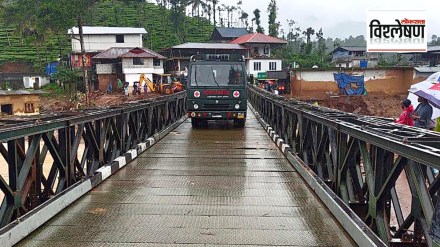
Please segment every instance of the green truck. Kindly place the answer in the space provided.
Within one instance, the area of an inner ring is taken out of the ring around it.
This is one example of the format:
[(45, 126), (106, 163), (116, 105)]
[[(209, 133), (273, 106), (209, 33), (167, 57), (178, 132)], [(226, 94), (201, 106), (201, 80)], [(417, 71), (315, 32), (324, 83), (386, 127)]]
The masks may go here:
[(193, 127), (197, 127), (205, 123), (209, 120), (233, 120), (235, 127), (243, 128), (245, 125), (247, 109), (246, 67), (244, 57), (236, 54), (206, 54), (202, 55), (195, 55), (191, 57), (188, 73), (187, 92), (187, 110)]

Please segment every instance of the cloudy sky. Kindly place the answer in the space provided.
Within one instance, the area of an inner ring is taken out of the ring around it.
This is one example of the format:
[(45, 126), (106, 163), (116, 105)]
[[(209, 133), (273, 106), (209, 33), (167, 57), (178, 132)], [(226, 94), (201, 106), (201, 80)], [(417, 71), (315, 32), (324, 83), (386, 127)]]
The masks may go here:
[[(368, 10), (425, 10), (426, 12), (428, 39), (430, 40), (433, 33), (440, 37), (440, 13), (438, 0), (299, 0), (295, 1), (291, 0), (277, 0), (278, 8), (278, 21), (280, 21), (285, 31), (289, 28), (285, 19), (294, 19), (302, 30), (312, 26), (316, 30), (323, 27), (324, 36), (334, 38), (338, 37), (345, 38), (351, 35), (362, 35), (366, 36), (366, 18)], [(243, 0), (242, 8), (246, 12), (253, 18), (253, 10), (257, 8), (261, 9), (262, 23), (267, 33), (267, 6), (270, 0)], [(229, 5), (235, 5), (239, 0), (220, 0), (220, 2)]]

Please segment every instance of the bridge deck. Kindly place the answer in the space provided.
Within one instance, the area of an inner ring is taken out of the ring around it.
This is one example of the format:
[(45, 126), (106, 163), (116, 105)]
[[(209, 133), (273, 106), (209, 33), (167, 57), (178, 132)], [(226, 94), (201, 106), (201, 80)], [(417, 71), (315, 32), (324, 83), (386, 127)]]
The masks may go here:
[(226, 126), (213, 130), (214, 128), (193, 130), (188, 120), (145, 153), (47, 223), (20, 243), (19, 246), (175, 246), (179, 245), (198, 246), (238, 246), (243, 245), (266, 246), (348, 246), (355, 245), (331, 214), (307, 186), (300, 176), (289, 164), (258, 123), (253, 115), (249, 114), (246, 128), (241, 130)]

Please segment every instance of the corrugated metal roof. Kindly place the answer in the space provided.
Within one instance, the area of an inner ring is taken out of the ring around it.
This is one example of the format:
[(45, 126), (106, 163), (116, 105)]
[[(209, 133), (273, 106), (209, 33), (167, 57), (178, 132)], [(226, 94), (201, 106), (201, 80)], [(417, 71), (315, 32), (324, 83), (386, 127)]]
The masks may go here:
[[(92, 34), (147, 34), (147, 31), (143, 28), (123, 27), (114, 27), (94, 26), (83, 26), (83, 34), (89, 35)], [(76, 27), (72, 27), (72, 28), (68, 30), (68, 34), (79, 34), (79, 29)]]
[(258, 33), (254, 33), (252, 34), (248, 34), (240, 37), (230, 42), (232, 44), (236, 44), (255, 43), (274, 44), (287, 44), (287, 42), (288, 41), (277, 38), (269, 36), (264, 34)]
[(228, 50), (245, 50), (246, 48), (238, 44), (222, 43), (185, 43), (175, 46), (173, 46), (172, 49), (209, 49)]
[(248, 34), (248, 32), (246, 28), (234, 28), (220, 27), (216, 27), (216, 29), (222, 37), (227, 38), (236, 38)]
[(340, 48), (348, 51), (365, 51), (367, 50), (366, 47), (360, 46), (342, 46), (344, 47), (340, 47), (336, 48), (336, 49)]
[(440, 46), (428, 46), (427, 51), (430, 52), (436, 51), (440, 51)]
[(152, 58), (165, 59), (167, 58), (157, 53), (146, 48), (135, 48), (130, 50), (126, 53), (121, 55), (120, 57), (123, 58), (132, 58), (136, 57), (143, 58)]
[(440, 67), (414, 67), (415, 70), (421, 73), (431, 73), (440, 72)]
[[(167, 58), (157, 53), (146, 48), (125, 48), (113, 47), (94, 56), (93, 59), (106, 59), (127, 58), (137, 57), (144, 58), (154, 58), (165, 59)], [(138, 50), (141, 52), (131, 52), (134, 50)]]
[(114, 48), (110, 48), (92, 57), (94, 59), (115, 59), (135, 48), (126, 48), (112, 47)]
[(0, 90), (0, 96), (3, 95), (26, 95), (41, 94), (45, 92), (41, 90), (30, 90), (32, 91), (24, 90)]

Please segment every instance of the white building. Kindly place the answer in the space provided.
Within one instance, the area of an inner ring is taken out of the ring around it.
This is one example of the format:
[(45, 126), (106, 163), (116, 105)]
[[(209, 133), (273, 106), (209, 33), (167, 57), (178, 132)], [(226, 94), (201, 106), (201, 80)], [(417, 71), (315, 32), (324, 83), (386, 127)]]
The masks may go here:
[(153, 74), (164, 74), (164, 63), (165, 57), (148, 49), (144, 48), (136, 48), (121, 56), (122, 60), (122, 71), (125, 76), (125, 81), (130, 83), (131, 86), (134, 81), (139, 81), (140, 75), (143, 74), (149, 79), (153, 82)]
[[(142, 36), (143, 34), (147, 34), (147, 31), (143, 28), (119, 27), (111, 27), (89, 26), (84, 26), (83, 29), (84, 43), (85, 49), (87, 53), (92, 52), (101, 52), (113, 47), (124, 47), (128, 48), (133, 47), (143, 47)], [(74, 28), (69, 29), (68, 34), (72, 35), (71, 41), (72, 49), (73, 53), (81, 53), (81, 48), (79, 38), (79, 29), (76, 27), (72, 27)]]
[(368, 53), (366, 47), (347, 46), (345, 47), (337, 47), (332, 53), (332, 63), (338, 68), (356, 68), (365, 67), (372, 68), (377, 67), (378, 63), (379, 55), (378, 53)]
[[(90, 68), (92, 65), (92, 57), (100, 52), (104, 51), (113, 47), (124, 48), (143, 47), (142, 36), (144, 34), (148, 34), (144, 28), (118, 27), (83, 26), (84, 45), (86, 54), (85, 57), (85, 65)], [(68, 30), (68, 32), (71, 36), (72, 51), (70, 57), (70, 63), (73, 68), (77, 68), (82, 67), (82, 63), (81, 48), (79, 38), (79, 30), (76, 26)]]
[(109, 83), (113, 84), (113, 88), (116, 88), (116, 83), (118, 79), (128, 83), (131, 87), (134, 81), (139, 81), (141, 74), (144, 74), (148, 79), (153, 80), (153, 74), (164, 74), (164, 63), (165, 57), (155, 52), (145, 48), (112, 48), (100, 53), (93, 57), (93, 60), (96, 65), (96, 72), (98, 76), (99, 85), (98, 86), (99, 90), (104, 91)]
[(279, 59), (271, 58), (271, 49), (282, 45), (287, 44), (287, 41), (259, 33), (254, 33), (242, 36), (230, 42), (233, 44), (240, 44), (248, 49), (248, 54), (246, 57), (246, 65), (249, 76), (251, 74), (257, 79), (258, 73), (262, 72), (282, 70), (282, 61)]

